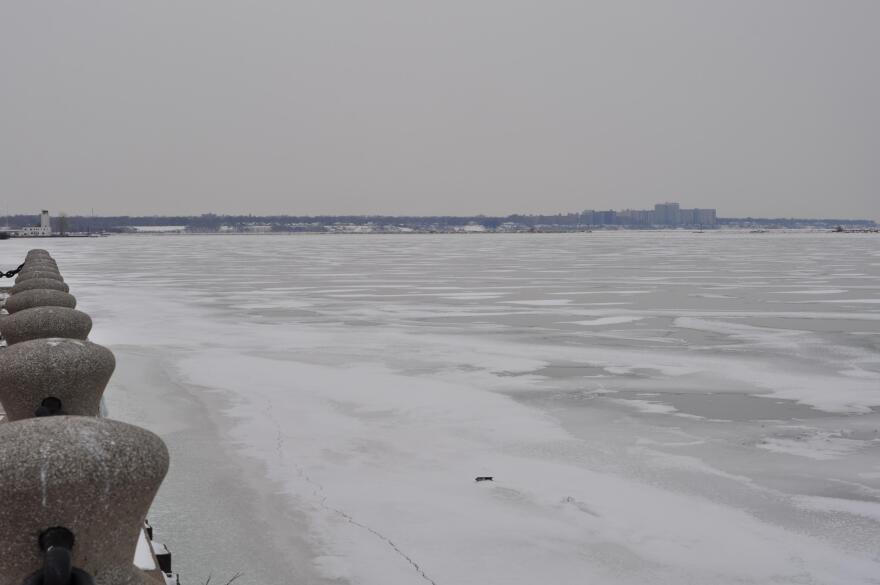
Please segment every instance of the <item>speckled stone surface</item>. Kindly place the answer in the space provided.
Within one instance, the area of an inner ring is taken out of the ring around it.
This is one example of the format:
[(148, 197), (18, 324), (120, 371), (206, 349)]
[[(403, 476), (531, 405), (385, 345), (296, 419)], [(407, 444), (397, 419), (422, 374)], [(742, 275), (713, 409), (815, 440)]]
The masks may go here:
[(115, 357), (109, 349), (87, 341), (72, 339), (48, 338), (25, 341), (10, 346), (0, 352), (0, 402), (9, 420), (18, 420), (32, 417), (45, 398), (54, 397), (61, 401), (63, 413), (96, 417), (99, 413), (101, 396), (115, 368)]
[(53, 338), (86, 339), (92, 327), (92, 320), (86, 313), (65, 307), (37, 307), (19, 311), (0, 321), (0, 333), (10, 345), (34, 339), (47, 338)]
[(46, 254), (37, 253), (31, 254), (33, 253), (28, 253), (25, 258), (25, 262), (34, 261), (34, 262), (45, 261), (55, 261), (50, 255)]
[(35, 256), (26, 257), (25, 262), (26, 264), (35, 263), (49, 263), (54, 264), (57, 262), (50, 256), (35, 255)]
[(25, 261), (55, 261), (52, 257), (48, 252), (42, 251), (31, 251), (26, 254)]
[(35, 263), (56, 263), (56, 260), (50, 256), (35, 255), (31, 256), (27, 256), (24, 261), (26, 264)]
[(11, 314), (26, 309), (41, 306), (59, 306), (71, 308), (76, 308), (76, 298), (68, 293), (60, 291), (47, 289), (34, 289), (32, 290), (24, 291), (11, 296), (6, 299), (5, 306), (6, 310)]
[(44, 262), (36, 263), (27, 262), (21, 270), (20, 274), (37, 271), (54, 272), (60, 272), (56, 265)]
[[(18, 274), (16, 282), (21, 282), (34, 279), (35, 278), (59, 280), (63, 282), (63, 276), (58, 270), (43, 269), (45, 270), (39, 270), (23, 271)], [(55, 275), (51, 278), (40, 275), (48, 275), (50, 274)], [(30, 276), (35, 274), (38, 276)]]
[(63, 281), (60, 273), (56, 272), (42, 270), (40, 271), (27, 271), (19, 274), (16, 279), (16, 283), (33, 278), (46, 278)]
[(63, 292), (69, 292), (69, 286), (64, 282), (52, 279), (34, 278), (16, 284), (9, 290), (9, 294), (12, 295), (26, 290), (39, 289), (44, 289), (59, 290)]
[[(58, 270), (45, 269), (40, 270), (34, 270), (26, 271), (24, 270), (18, 274), (16, 282), (22, 282), (36, 278), (58, 280), (63, 282), (63, 276)], [(47, 275), (49, 274), (55, 275), (52, 279), (41, 275)], [(30, 276), (35, 274), (38, 276)]]
[(42, 567), (42, 555), (38, 545), (38, 534), (51, 527), (65, 527), (74, 533), (73, 564), (92, 575), (97, 585), (145, 585), (145, 574), (133, 566), (133, 560), (139, 532), (148, 509), (168, 469), (168, 451), (160, 438), (146, 430), (113, 420), (85, 417), (57, 416), (0, 424), (0, 575), (0, 585), (21, 585), (22, 580)]
[(25, 262), (56, 262), (54, 258), (51, 257), (51, 255), (35, 254), (28, 254), (25, 258)]
[(36, 262), (26, 261), (22, 268), (21, 273), (31, 272), (36, 271), (59, 272), (58, 266), (54, 263), (50, 263), (45, 261)]
[(44, 249), (32, 249), (27, 252), (27, 256), (29, 257), (33, 255), (50, 255), (48, 251)]

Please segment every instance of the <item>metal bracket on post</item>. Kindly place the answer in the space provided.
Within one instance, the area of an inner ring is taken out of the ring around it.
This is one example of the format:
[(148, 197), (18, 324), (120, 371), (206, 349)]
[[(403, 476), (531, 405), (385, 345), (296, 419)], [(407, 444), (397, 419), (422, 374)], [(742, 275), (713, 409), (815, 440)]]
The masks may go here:
[(35, 573), (24, 581), (22, 585), (94, 585), (94, 581), (88, 573), (72, 566), (72, 550), (75, 539), (71, 531), (63, 527), (54, 527), (46, 530), (39, 536), (39, 546), (44, 552), (44, 561), (42, 570)]
[(37, 417), (63, 415), (65, 414), (62, 408), (62, 403), (60, 399), (53, 397), (47, 397), (42, 402), (40, 406), (35, 411), (34, 416)]

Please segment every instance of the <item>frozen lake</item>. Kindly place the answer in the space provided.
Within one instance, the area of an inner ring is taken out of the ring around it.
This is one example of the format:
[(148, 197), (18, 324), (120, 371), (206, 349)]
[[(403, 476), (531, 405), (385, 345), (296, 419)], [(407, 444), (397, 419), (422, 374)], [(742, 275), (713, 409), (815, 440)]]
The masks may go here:
[(469, 585), (602, 584), (880, 583), (880, 238), (867, 234), (610, 232), (574, 235), (366, 236), (123, 236), (98, 239), (13, 240), (0, 243), (2, 267), (13, 267), (29, 247), (44, 246), (54, 255), (81, 307), (94, 318), (93, 340), (113, 348), (119, 364), (107, 394), (111, 415), (156, 430), (172, 448), (172, 468), (151, 515), (158, 537), (170, 547), (185, 583), (222, 582), (240, 571), (239, 585), (320, 583)]

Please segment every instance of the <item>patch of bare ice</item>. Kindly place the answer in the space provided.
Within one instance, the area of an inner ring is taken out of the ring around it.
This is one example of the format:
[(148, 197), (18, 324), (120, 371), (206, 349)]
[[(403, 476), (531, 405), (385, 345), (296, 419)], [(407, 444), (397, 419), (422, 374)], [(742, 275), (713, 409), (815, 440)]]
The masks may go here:
[(791, 435), (768, 437), (758, 442), (757, 447), (773, 452), (819, 460), (831, 460), (847, 455), (870, 444), (870, 441), (851, 439), (845, 437), (838, 433), (816, 430), (806, 430)]
[(638, 321), (643, 319), (645, 317), (624, 315), (624, 316), (601, 317), (591, 320), (575, 321), (574, 324), (586, 326), (597, 326), (628, 323)]

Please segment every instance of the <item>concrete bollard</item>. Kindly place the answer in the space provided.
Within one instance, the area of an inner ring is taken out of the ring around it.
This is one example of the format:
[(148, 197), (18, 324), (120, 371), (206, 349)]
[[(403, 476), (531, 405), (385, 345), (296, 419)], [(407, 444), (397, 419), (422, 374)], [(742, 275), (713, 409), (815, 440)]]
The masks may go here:
[(39, 271), (55, 272), (59, 272), (57, 265), (44, 262), (35, 263), (27, 262), (22, 269), (20, 273), (26, 272)]
[[(39, 275), (47, 275), (49, 274), (54, 275), (52, 279), (58, 280), (63, 282), (64, 280), (62, 275), (59, 270), (45, 269), (41, 269), (39, 270), (23, 270), (18, 273), (16, 282), (19, 282), (29, 280), (36, 278), (45, 278)], [(38, 276), (31, 276), (36, 275)]]
[(54, 263), (57, 261), (49, 255), (34, 255), (28, 254), (25, 259), (25, 263), (32, 262), (47, 262)]
[(9, 346), (0, 353), (0, 402), (8, 420), (13, 421), (34, 417), (38, 414), (63, 414), (89, 416), (99, 416), (101, 397), (115, 368), (115, 357), (109, 349), (92, 342), (74, 339), (47, 338), (25, 341)]
[(11, 296), (6, 299), (5, 306), (6, 310), (11, 314), (21, 310), (42, 306), (56, 306), (67, 307), (72, 309), (76, 307), (76, 300), (74, 296), (60, 291), (47, 289), (34, 289), (21, 292)]
[(146, 513), (168, 469), (169, 459), (167, 448), (159, 437), (143, 429), (113, 420), (72, 416), (59, 416), (0, 424), (0, 579), (0, 585), (21, 585), (24, 580), (42, 569), (44, 560), (38, 539), (51, 528), (65, 528), (73, 535), (72, 566), (93, 576), (96, 585), (147, 585), (146, 575), (133, 565), (136, 546)]
[(56, 260), (50, 256), (38, 255), (28, 255), (25, 259), (25, 263), (40, 263), (44, 262), (47, 263), (56, 264)]
[(29, 271), (22, 274), (20, 272), (16, 280), (16, 283), (26, 280), (34, 278), (45, 278), (57, 280), (62, 281), (64, 280), (58, 272), (46, 271)]
[(51, 307), (47, 306), (21, 310), (4, 318), (0, 323), (0, 333), (6, 341), (10, 345), (34, 339), (49, 338), (86, 339), (92, 328), (92, 320), (86, 313), (65, 307)]
[(27, 257), (24, 262), (25, 266), (29, 266), (45, 265), (57, 267), (57, 262), (53, 259), (49, 257)]
[(63, 282), (63, 277), (57, 269), (42, 268), (38, 270), (28, 270), (24, 269), (17, 274), (17, 282), (25, 280), (36, 278), (30, 275), (36, 274), (38, 275), (49, 274), (54, 275), (54, 278)]
[(25, 259), (25, 265), (35, 265), (44, 264), (53, 266), (57, 266), (57, 262), (53, 259), (49, 257), (32, 257)]
[(58, 266), (53, 263), (49, 263), (44, 261), (36, 262), (27, 261), (22, 268), (21, 272), (40, 271), (59, 272)]
[(12, 295), (28, 290), (39, 289), (47, 289), (58, 290), (62, 292), (69, 292), (69, 286), (64, 282), (52, 279), (32, 278), (16, 284), (9, 290), (9, 294)]

